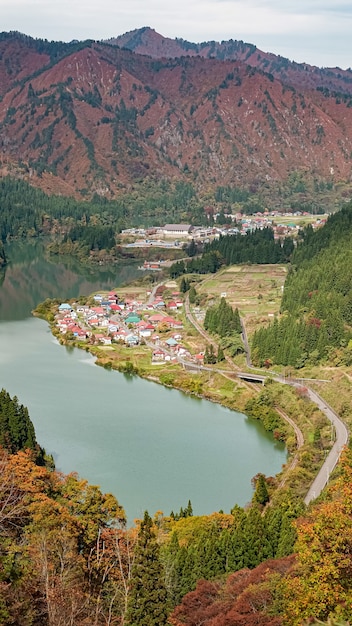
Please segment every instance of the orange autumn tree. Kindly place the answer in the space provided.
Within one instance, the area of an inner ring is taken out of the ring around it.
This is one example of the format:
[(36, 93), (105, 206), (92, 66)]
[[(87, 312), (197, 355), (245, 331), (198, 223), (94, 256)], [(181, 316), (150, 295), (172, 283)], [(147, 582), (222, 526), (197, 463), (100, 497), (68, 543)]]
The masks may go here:
[(126, 530), (124, 512), (114, 496), (102, 493), (99, 488), (73, 474), (67, 476), (35, 465), (31, 451), (22, 451), (14, 455), (1, 454), (0, 501), (0, 622), (3, 626), (15, 623), (51, 626), (65, 626), (70, 623), (79, 626), (105, 626), (122, 623), (126, 606), (133, 550), (133, 533)]
[(345, 450), (341, 463), (341, 474), (335, 485), (329, 491), (327, 501), (313, 507), (308, 515), (297, 522), (298, 539), (296, 544), (297, 556), (297, 565), (296, 574), (288, 583), (288, 600), (286, 610), (286, 626), (302, 624), (302, 620), (314, 618), (324, 620), (331, 618), (348, 619), (352, 614), (352, 450)]

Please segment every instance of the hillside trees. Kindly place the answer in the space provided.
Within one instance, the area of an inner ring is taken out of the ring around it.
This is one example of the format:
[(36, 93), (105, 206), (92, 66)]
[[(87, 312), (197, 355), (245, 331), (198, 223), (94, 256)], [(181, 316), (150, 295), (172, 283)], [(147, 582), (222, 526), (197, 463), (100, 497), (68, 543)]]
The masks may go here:
[(23, 449), (29, 449), (34, 452), (37, 462), (43, 463), (44, 451), (37, 443), (33, 424), (29, 416), (28, 409), (20, 404), (16, 396), (12, 398), (6, 390), (2, 389), (0, 392), (0, 445), (6, 450), (11, 453), (15, 453)]
[(2, 458), (2, 471), (0, 483), (0, 521), (2, 533), (0, 543), (0, 596), (9, 618), (3, 624), (21, 623), (26, 624), (46, 624), (50, 626), (62, 626), (73, 623), (78, 626), (88, 623), (99, 625), (111, 624), (123, 615), (125, 610), (125, 586), (129, 568), (127, 550), (120, 545), (120, 538), (125, 536), (123, 510), (113, 496), (101, 493), (97, 487), (91, 486), (74, 475), (64, 476), (34, 464), (29, 450)]
[(146, 511), (139, 530), (131, 581), (131, 590), (128, 600), (125, 626), (162, 626), (167, 623), (168, 610), (167, 601), (167, 593), (164, 581), (164, 576), (162, 566), (159, 557), (159, 548), (153, 527), (153, 523), (148, 513)]
[[(204, 326), (205, 330), (218, 335), (221, 339), (217, 357), (215, 360), (211, 360), (214, 351), (211, 345), (207, 350), (207, 362), (209, 363), (224, 360), (224, 355), (223, 350), (227, 349), (232, 356), (244, 350), (241, 337), (242, 328), (238, 309), (233, 310), (231, 306), (227, 303), (225, 298), (221, 298), (219, 303), (212, 306), (207, 309), (204, 321)], [(208, 351), (212, 351), (211, 355)]]
[(273, 433), (275, 438), (279, 440), (285, 440), (287, 432), (286, 424), (275, 409), (275, 403), (269, 389), (267, 388), (260, 392), (257, 396), (248, 400), (245, 409), (247, 415), (254, 419), (260, 420), (266, 431)]
[(275, 264), (289, 262), (294, 246), (292, 238), (286, 238), (282, 241), (275, 241), (273, 230), (269, 228), (264, 228), (266, 229), (249, 232), (244, 236), (240, 234), (234, 235), (222, 235), (219, 239), (215, 239), (204, 247), (203, 254), (198, 258), (194, 258), (186, 262), (179, 262), (172, 265), (170, 269), (171, 276), (175, 278), (185, 273), (196, 273), (200, 274), (209, 273), (215, 273), (223, 265), (228, 265), (244, 263)]
[[(181, 519), (171, 524), (169, 532), (161, 547), (161, 555), (167, 574), (166, 582), (170, 600), (173, 606), (187, 593), (195, 588), (198, 579), (215, 580), (229, 573), (246, 568), (254, 568), (267, 558), (286, 556), (292, 553), (296, 535), (292, 527), (292, 522), (302, 510), (302, 506), (287, 493), (279, 501), (274, 503), (262, 513), (263, 502), (259, 503), (254, 494), (252, 506), (247, 511), (235, 505), (230, 515), (217, 513), (207, 517), (192, 517)], [(263, 493), (260, 487), (261, 500), (267, 500)]]
[(352, 459), (351, 450), (346, 450), (342, 460), (342, 471), (336, 485), (332, 487), (326, 501), (316, 506), (296, 524), (298, 536), (296, 547), (298, 560), (295, 576), (287, 582), (286, 625), (297, 625), (302, 623), (302, 619), (317, 618), (324, 621), (331, 617), (337, 619), (350, 619), (352, 612), (352, 585), (351, 580), (352, 556)]
[(247, 232), (244, 236), (239, 234), (235, 235), (226, 235), (214, 240), (207, 245), (204, 252), (216, 251), (219, 252), (226, 265), (245, 263), (255, 263), (266, 264), (288, 262), (293, 251), (293, 242), (291, 238), (285, 238), (283, 242), (274, 240), (274, 231), (270, 228), (265, 228)]
[(253, 337), (253, 361), (262, 365), (267, 358), (279, 364), (301, 367), (307, 362), (314, 364), (325, 358), (335, 356), (338, 362), (347, 362), (350, 358), (348, 343), (352, 336), (351, 289), (349, 277), (352, 270), (352, 252), (350, 246), (350, 239), (352, 231), (352, 205), (350, 204), (329, 218), (325, 226), (315, 232), (309, 227), (304, 231), (303, 238), (292, 258), (292, 268), (287, 277), (281, 306), (282, 316), (267, 327), (259, 329)]
[(204, 328), (209, 331), (217, 334), (221, 337), (225, 337), (234, 334), (240, 334), (242, 330), (238, 309), (233, 310), (231, 306), (227, 303), (225, 298), (221, 298), (219, 304), (208, 308), (206, 312), (204, 323)]
[[(172, 613), (169, 621), (175, 626), (195, 626), (200, 623), (211, 626), (225, 626), (233, 624), (264, 626), (300, 626), (304, 624), (348, 625), (352, 612), (351, 554), (352, 534), (351, 510), (352, 494), (352, 450), (346, 449), (342, 459), (339, 476), (326, 495), (324, 501), (313, 506), (294, 522), (297, 534), (297, 540), (294, 547), (295, 554), (290, 557), (268, 560), (251, 570), (245, 569), (213, 581), (199, 580), (194, 591), (184, 596), (181, 603)], [(279, 508), (267, 507), (264, 515), (269, 531), (267, 536), (279, 546)], [(265, 541), (259, 521), (258, 509), (252, 508), (247, 515), (251, 520), (248, 530), (259, 539), (260, 548), (265, 547)], [(243, 526), (244, 514), (233, 512), (238, 521), (237, 528)], [(241, 545), (250, 534), (242, 531)], [(287, 498), (285, 510), (288, 514), (291, 506)], [(255, 539), (249, 546), (249, 553), (256, 546)]]

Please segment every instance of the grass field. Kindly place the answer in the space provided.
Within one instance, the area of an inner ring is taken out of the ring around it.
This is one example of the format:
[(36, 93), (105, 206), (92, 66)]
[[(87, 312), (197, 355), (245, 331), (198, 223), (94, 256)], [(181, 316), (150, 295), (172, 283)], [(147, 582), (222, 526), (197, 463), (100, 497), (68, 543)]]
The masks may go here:
[(198, 287), (197, 291), (201, 294), (206, 295), (208, 299), (216, 299), (224, 296), (229, 304), (234, 308), (238, 308), (241, 316), (245, 322), (248, 334), (252, 334), (257, 327), (267, 323), (277, 315), (279, 311), (284, 282), (288, 271), (284, 265), (244, 265), (242, 266), (232, 266), (221, 271), (217, 274), (205, 279)]

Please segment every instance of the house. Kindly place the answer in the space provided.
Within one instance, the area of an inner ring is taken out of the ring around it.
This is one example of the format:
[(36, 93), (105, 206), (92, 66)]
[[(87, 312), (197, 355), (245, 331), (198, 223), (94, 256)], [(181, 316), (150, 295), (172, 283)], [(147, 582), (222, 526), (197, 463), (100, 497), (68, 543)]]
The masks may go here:
[(146, 328), (138, 330), (138, 333), (139, 337), (144, 338), (151, 337), (152, 334), (154, 330), (154, 328), (153, 326), (151, 331), (149, 328)]
[(178, 344), (178, 343), (174, 338), (170, 338), (165, 341), (165, 342), (169, 348), (173, 348), (177, 346)]
[(130, 334), (125, 337), (125, 343), (126, 343), (131, 346), (134, 345), (138, 345), (139, 343), (139, 339), (136, 335), (132, 334)]
[(156, 323), (163, 322), (165, 318), (165, 316), (161, 314), (154, 314), (149, 317), (149, 322), (152, 323)]
[(94, 333), (94, 337), (95, 343), (100, 343), (105, 336), (104, 334), (100, 333)]
[(171, 328), (179, 329), (183, 328), (183, 325), (181, 321), (176, 320), (173, 318), (169, 316), (164, 316), (163, 321), (165, 323)]
[(152, 354), (152, 362), (157, 362), (164, 361), (166, 356), (165, 352), (159, 349), (155, 350), (154, 350)]
[(140, 321), (140, 322), (136, 324), (136, 328), (137, 332), (140, 337), (150, 337), (154, 331), (155, 330), (153, 325), (143, 320)]
[(72, 308), (70, 304), (66, 303), (61, 303), (59, 307), (59, 312), (63, 312), (72, 311)]
[(175, 301), (172, 300), (167, 303), (167, 309), (169, 310), (173, 310), (173, 311), (177, 310), (177, 305)]
[(102, 306), (98, 307), (92, 307), (91, 310), (97, 318), (98, 317), (102, 317), (104, 316), (106, 312)]
[(125, 318), (125, 323), (128, 324), (137, 324), (139, 321), (140, 323), (140, 318), (137, 314), (131, 313)]
[(149, 261), (145, 260), (142, 267), (139, 269), (146, 270), (152, 270), (157, 271), (161, 270), (161, 262), (159, 261)]
[(87, 322), (91, 327), (94, 327), (99, 325), (99, 319), (95, 317), (92, 317), (88, 319)]
[(101, 337), (100, 342), (104, 344), (105, 345), (111, 345), (112, 341), (110, 336), (106, 335), (105, 335)]

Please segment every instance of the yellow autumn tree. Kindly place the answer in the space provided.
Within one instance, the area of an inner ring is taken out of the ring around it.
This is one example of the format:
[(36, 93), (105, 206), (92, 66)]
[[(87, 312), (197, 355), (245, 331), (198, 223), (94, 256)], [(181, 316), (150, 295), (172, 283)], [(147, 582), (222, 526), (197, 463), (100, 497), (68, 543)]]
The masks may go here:
[(288, 582), (286, 616), (285, 624), (295, 626), (301, 625), (305, 619), (314, 618), (324, 620), (331, 618), (348, 619), (352, 614), (352, 452), (346, 449), (341, 462), (341, 475), (336, 484), (330, 491), (328, 501), (313, 507), (308, 515), (297, 522), (298, 539), (296, 544), (297, 558), (297, 568), (295, 574)]

